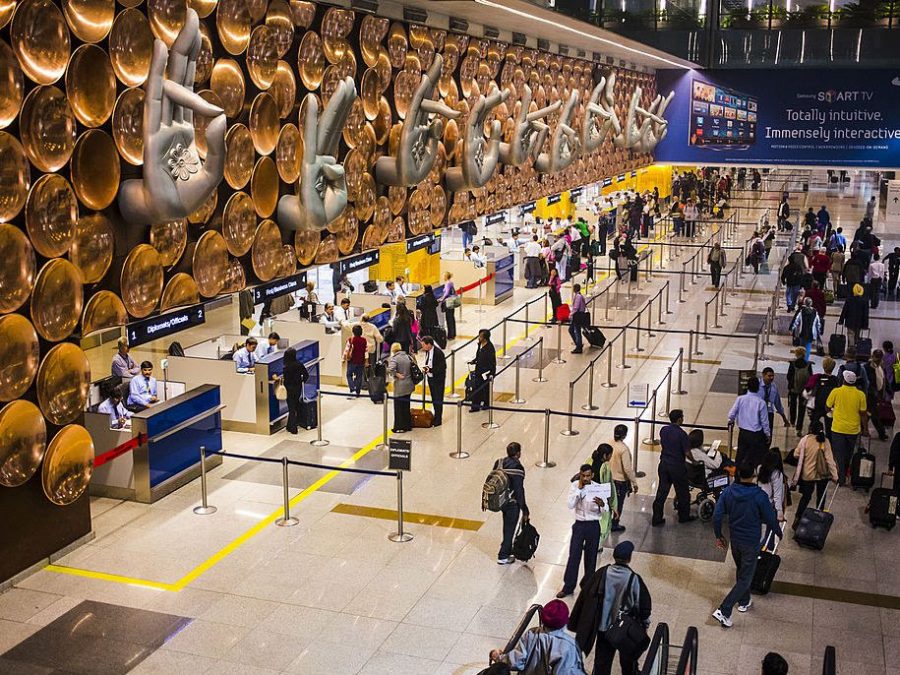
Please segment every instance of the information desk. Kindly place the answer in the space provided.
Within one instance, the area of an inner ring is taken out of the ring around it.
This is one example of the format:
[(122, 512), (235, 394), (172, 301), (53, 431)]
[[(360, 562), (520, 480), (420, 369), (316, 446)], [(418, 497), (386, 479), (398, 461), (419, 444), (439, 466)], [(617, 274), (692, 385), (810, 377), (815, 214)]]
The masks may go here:
[[(238, 373), (229, 353), (234, 343), (244, 343), (245, 336), (226, 334), (185, 347), (185, 357), (168, 356), (168, 379), (185, 382), (188, 387), (214, 383), (220, 387), (224, 406), (222, 425), (225, 430), (247, 432), (268, 435), (277, 431), (285, 425), (287, 413), (286, 403), (275, 400), (272, 378), (282, 373), (283, 350), (261, 357), (251, 373)], [(306, 339), (292, 339), (276, 328), (281, 333), (284, 346), (291, 345), (297, 352), (297, 358), (307, 365), (311, 377), (305, 388), (306, 398), (314, 398), (319, 388), (320, 375), (317, 360), (319, 356), (319, 343)], [(260, 346), (267, 341), (261, 338)]]
[[(513, 292), (515, 263), (514, 255), (503, 247), (490, 247), (486, 255), (487, 259), (485, 267), (477, 268), (468, 260), (453, 260), (441, 258), (441, 272), (450, 271), (453, 276), (452, 280), (456, 289), (464, 288), (485, 277), (490, 276), (487, 282), (481, 285), (481, 298), (484, 305), (495, 305), (511, 297)], [(479, 292), (476, 287), (463, 293), (463, 302), (467, 304), (478, 304)]]
[[(119, 430), (110, 429), (108, 414), (89, 411), (85, 413), (85, 425), (93, 439), (98, 456), (140, 435), (147, 436), (147, 442), (95, 469), (90, 484), (90, 491), (92, 495), (150, 503), (154, 502), (189, 482), (199, 475), (200, 447), (204, 446), (208, 455), (222, 449), (222, 408), (219, 385), (204, 384), (132, 415), (131, 429)], [(209, 468), (221, 464), (221, 456), (213, 455), (207, 459)]]

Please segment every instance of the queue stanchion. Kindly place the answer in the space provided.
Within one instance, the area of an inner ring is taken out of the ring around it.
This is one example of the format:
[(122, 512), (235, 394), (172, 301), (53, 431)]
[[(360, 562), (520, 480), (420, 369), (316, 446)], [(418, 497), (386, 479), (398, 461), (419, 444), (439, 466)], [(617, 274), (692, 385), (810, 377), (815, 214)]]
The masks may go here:
[(487, 382), (488, 390), (488, 421), (481, 424), (482, 428), (489, 429), (495, 429), (501, 426), (494, 421), (493, 409), (494, 411), (494, 399), (493, 395), (494, 383), (494, 378), (490, 377)]
[(546, 321), (546, 317), (548, 316), (548, 303), (549, 293), (545, 292), (543, 296), (544, 306), (544, 321)]
[(562, 364), (566, 363), (566, 360), (562, 358), (561, 335), (562, 335), (562, 321), (557, 321), (557, 337), (556, 344), (557, 356), (552, 362), (558, 364)]
[(375, 448), (383, 451), (388, 449), (390, 431), (389, 427), (388, 408), (388, 404), (389, 398), (387, 393), (385, 392), (382, 404), (383, 418), (383, 426), (382, 443)]
[[(719, 321), (720, 315), (721, 309), (722, 311), (721, 302), (722, 295), (721, 290), (715, 295), (716, 301), (714, 304), (714, 320), (713, 327), (721, 329), (722, 327)], [(716, 304), (720, 306), (719, 312), (715, 312)]]
[(521, 398), (520, 389), (520, 355), (516, 355), (514, 363), (515, 389), (515, 396), (512, 400), (508, 401), (513, 404), (524, 404), (525, 400)]
[(612, 366), (614, 357), (613, 354), (612, 343), (610, 343), (605, 347), (607, 364), (607, 380), (605, 383), (601, 383), (601, 387), (606, 388), (614, 388), (618, 385), (612, 381)]
[(728, 424), (728, 440), (729, 458), (734, 459), (735, 452), (734, 441), (734, 424)]
[(452, 458), (459, 459), (469, 458), (470, 454), (462, 449), (462, 436), (463, 404), (463, 400), (458, 400), (456, 403), (457, 414), (456, 429), (456, 450), (448, 455)]
[[(605, 320), (608, 321), (609, 319), (610, 300), (610, 296), (609, 287), (607, 287), (605, 295), (606, 295), (605, 302)], [(613, 282), (614, 284), (617, 282)]]
[(596, 358), (589, 363), (589, 369), (588, 400), (587, 404), (582, 406), (583, 411), (584, 410), (592, 411), (600, 408), (593, 403), (594, 387), (594, 366)]
[[(688, 393), (683, 387), (683, 375), (686, 371), (684, 365), (684, 348), (680, 346), (678, 357), (678, 366), (677, 370), (678, 374), (678, 384), (675, 393), (677, 395), (684, 395)], [(689, 350), (690, 348), (690, 340), (689, 342)]]
[[(615, 296), (614, 301), (613, 308), (617, 310), (620, 309), (619, 300), (620, 279), (617, 273), (617, 277), (614, 283), (615, 287)], [(608, 319), (608, 310), (606, 318)]]
[(641, 330), (641, 322), (642, 310), (638, 311), (634, 319), (636, 332), (635, 349), (636, 352), (640, 353), (645, 351), (641, 346), (640, 340)]
[(322, 415), (322, 395), (321, 390), (318, 390), (316, 400), (317, 417), (316, 434), (317, 435), (316, 439), (310, 442), (311, 445), (317, 447), (323, 447), (329, 445), (330, 441), (323, 439), (323, 433), (324, 419)]
[[(502, 338), (503, 352), (502, 356), (497, 357), (503, 360), (507, 360), (511, 358), (508, 353), (507, 340), (507, 318), (505, 317), (502, 321), (501, 332)], [(527, 323), (526, 325), (526, 333), (527, 331)]]
[(543, 460), (536, 463), (536, 466), (540, 468), (553, 468), (557, 464), (549, 459), (550, 427), (551, 409), (545, 409), (544, 416), (543, 458)]
[(656, 296), (652, 296), (648, 301), (648, 305), (644, 308), (647, 310), (647, 324), (646, 328), (648, 340), (655, 337), (655, 335), (652, 331), (652, 313), (653, 301), (655, 298), (661, 300), (661, 290)]
[(619, 335), (621, 338), (622, 342), (621, 359), (621, 363), (616, 366), (619, 370), (629, 369), (632, 367), (626, 363), (627, 341), (627, 327), (622, 329)]
[(208, 504), (208, 489), (207, 480), (206, 457), (206, 450), (205, 446), (200, 446), (200, 467), (201, 489), (201, 505), (193, 508), (193, 512), (198, 515), (211, 515), (217, 511), (217, 507)]
[(685, 291), (686, 262), (682, 262), (682, 270), (680, 276), (679, 285), (679, 289), (678, 302), (683, 304), (685, 301), (683, 295)]
[(446, 398), (451, 399), (460, 399), (461, 397), (459, 393), (457, 393), (455, 385), (456, 380), (455, 375), (456, 367), (456, 352), (451, 350), (450, 357), (450, 377), (451, 389), (450, 393), (446, 395)]
[(633, 470), (636, 475), (646, 475), (644, 474), (640, 474), (638, 468), (638, 457), (640, 453), (641, 440), (640, 439), (640, 413), (635, 415), (633, 425), (634, 423), (635, 451), (633, 455)]
[(532, 379), (533, 382), (541, 383), (549, 381), (543, 375), (544, 351), (544, 340), (543, 335), (539, 340), (538, 365), (538, 376)]
[(292, 527), (299, 523), (298, 519), (290, 515), (289, 481), (288, 470), (288, 457), (282, 457), (283, 481), (283, 517), (276, 520), (276, 525), (282, 527)]
[(574, 395), (574, 391), (575, 383), (570, 381), (569, 386), (568, 403), (567, 426), (560, 434), (566, 436), (575, 436), (579, 434), (579, 431), (573, 429), (573, 419)]
[(670, 307), (670, 283), (671, 282), (667, 281), (665, 287), (665, 293), (666, 297), (665, 306), (665, 314), (670, 315), (674, 314)]
[(696, 333), (692, 330), (689, 331), (688, 358), (687, 369), (683, 371), (689, 374), (693, 374), (697, 372), (693, 367), (693, 358), (694, 350), (693, 343), (700, 339), (694, 334)]
[(403, 471), (399, 469), (396, 473), (397, 477), (397, 503), (398, 531), (388, 535), (388, 539), (393, 542), (402, 543), (410, 541), (414, 538), (414, 534), (404, 531), (404, 524), (403, 495)]
[(697, 313), (695, 322), (694, 341), (694, 350), (693, 354), (698, 356), (704, 354), (699, 348), (700, 334), (701, 336), (700, 325), (700, 315)]
[(529, 324), (529, 313), (530, 301), (525, 303), (524, 309), (525, 315), (525, 334), (522, 340), (531, 340)]
[(673, 385), (672, 376), (673, 368), (670, 364), (667, 368), (666, 380), (667, 382), (665, 410), (660, 411), (658, 415), (659, 418), (666, 418), (671, 408), (671, 398)]
[(667, 292), (668, 282), (667, 280), (665, 288), (661, 289), (658, 296), (657, 311), (657, 320), (659, 325), (666, 325), (666, 323), (663, 319), (663, 302), (662, 300), (664, 292)]
[[(709, 324), (708, 312), (710, 303), (704, 303), (704, 317), (703, 324), (704, 322), (703, 339), (706, 340), (710, 340), (711, 338), (708, 332)], [(699, 322), (699, 314), (698, 316), (698, 324)]]
[(754, 336), (754, 354), (753, 369), (755, 372), (758, 368), (760, 357), (760, 335), (758, 334)]
[(484, 313), (482, 295), (482, 282), (480, 279), (477, 283), (478, 298), (477, 301), (478, 305), (477, 306), (476, 313)]
[(654, 447), (661, 445), (659, 441), (656, 437), (657, 402), (658, 387), (653, 393), (651, 400), (651, 412), (649, 424), (650, 424), (650, 436), (642, 441), (644, 445), (648, 445)]

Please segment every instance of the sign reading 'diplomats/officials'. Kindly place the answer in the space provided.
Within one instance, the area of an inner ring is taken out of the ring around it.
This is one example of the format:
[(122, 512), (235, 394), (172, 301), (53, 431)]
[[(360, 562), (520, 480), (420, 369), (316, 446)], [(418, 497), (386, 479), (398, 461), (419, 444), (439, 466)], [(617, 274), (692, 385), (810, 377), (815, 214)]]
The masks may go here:
[(174, 334), (185, 329), (205, 323), (205, 311), (202, 303), (187, 308), (127, 324), (127, 339), (129, 347), (133, 347)]
[(254, 304), (258, 304), (286, 294), (293, 293), (304, 287), (306, 280), (306, 273), (302, 272), (297, 274), (259, 285), (252, 288), (253, 298)]
[(407, 254), (426, 248), (430, 248), (433, 244), (435, 240), (435, 235), (431, 233), (411, 238), (406, 240), (406, 250)]
[(658, 71), (658, 92), (675, 91), (675, 98), (665, 113), (669, 123), (667, 137), (655, 148), (656, 161), (725, 164), (790, 164), (900, 168), (900, 70), (768, 69), (706, 72), (688, 71)]
[(395, 471), (399, 470), (406, 471), (411, 471), (411, 440), (389, 438), (389, 470)]
[(348, 258), (342, 259), (331, 265), (336, 267), (340, 275), (348, 274), (378, 264), (380, 260), (380, 251), (376, 249)]

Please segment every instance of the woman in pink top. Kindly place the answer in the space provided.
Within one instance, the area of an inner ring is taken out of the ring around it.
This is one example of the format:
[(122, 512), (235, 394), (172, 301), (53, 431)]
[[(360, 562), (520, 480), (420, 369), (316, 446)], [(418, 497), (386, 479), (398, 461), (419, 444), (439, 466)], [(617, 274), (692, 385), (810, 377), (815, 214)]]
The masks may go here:
[(555, 267), (551, 267), (548, 283), (549, 291), (548, 290), (552, 308), (552, 312), (551, 323), (556, 323), (557, 311), (558, 307), (562, 304), (561, 293), (561, 287), (562, 283), (557, 270)]

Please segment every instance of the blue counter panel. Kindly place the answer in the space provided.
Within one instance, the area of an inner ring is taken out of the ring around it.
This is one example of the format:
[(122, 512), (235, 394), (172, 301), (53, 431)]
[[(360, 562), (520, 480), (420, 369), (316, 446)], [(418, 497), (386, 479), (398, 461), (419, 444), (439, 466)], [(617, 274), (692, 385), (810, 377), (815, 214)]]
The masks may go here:
[(495, 277), (494, 281), (495, 291), (495, 298), (498, 299), (504, 298), (507, 294), (511, 294), (514, 288), (515, 279), (514, 270), (514, 256), (510, 255), (504, 258), (496, 260), (495, 265)]
[[(297, 350), (297, 358), (308, 366), (309, 379), (304, 386), (304, 399), (315, 399), (320, 386), (319, 364), (317, 362), (313, 367), (307, 364), (319, 358), (319, 342), (306, 341), (292, 346)], [(287, 402), (276, 399), (274, 392), (274, 385), (270, 382), (268, 386), (269, 392), (269, 419), (271, 423), (288, 414)], [(283, 352), (276, 353), (278, 354), (267, 357), (270, 375), (281, 375), (283, 371)]]

